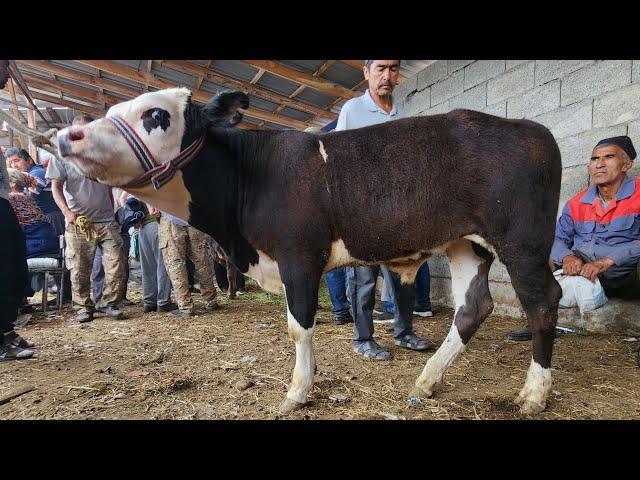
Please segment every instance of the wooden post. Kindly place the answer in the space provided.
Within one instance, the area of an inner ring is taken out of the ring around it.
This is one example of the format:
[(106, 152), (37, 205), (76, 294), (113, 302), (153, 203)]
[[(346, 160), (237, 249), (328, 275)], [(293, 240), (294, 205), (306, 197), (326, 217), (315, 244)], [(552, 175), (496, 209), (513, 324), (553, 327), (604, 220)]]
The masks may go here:
[[(16, 97), (14, 85), (13, 83), (13, 79), (9, 79), (7, 83), (7, 88), (13, 101), (16, 102)], [(22, 123), (24, 123), (24, 120), (19, 111), (17, 106), (13, 105), (11, 108), (12, 113), (16, 119)], [(19, 140), (19, 145), (21, 148), (25, 148), (27, 144), (27, 140), (25, 135), (19, 134), (18, 138)]]
[[(34, 130), (37, 130), (36, 125), (35, 117), (35, 113), (34, 109), (29, 108), (27, 111), (28, 127)], [(38, 160), (37, 147), (29, 140), (28, 150), (31, 157), (37, 165), (38, 164)]]

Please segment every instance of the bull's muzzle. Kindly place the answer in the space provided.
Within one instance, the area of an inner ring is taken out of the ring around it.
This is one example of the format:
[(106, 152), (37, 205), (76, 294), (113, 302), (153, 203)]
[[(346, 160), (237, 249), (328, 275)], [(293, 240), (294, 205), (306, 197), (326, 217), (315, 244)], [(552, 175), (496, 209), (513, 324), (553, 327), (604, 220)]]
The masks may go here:
[(71, 126), (73, 127), (68, 127), (62, 130), (58, 133), (58, 143), (60, 155), (63, 157), (65, 157), (73, 154), (73, 147), (74, 143), (83, 140), (85, 136), (83, 131), (81, 127), (77, 126)]

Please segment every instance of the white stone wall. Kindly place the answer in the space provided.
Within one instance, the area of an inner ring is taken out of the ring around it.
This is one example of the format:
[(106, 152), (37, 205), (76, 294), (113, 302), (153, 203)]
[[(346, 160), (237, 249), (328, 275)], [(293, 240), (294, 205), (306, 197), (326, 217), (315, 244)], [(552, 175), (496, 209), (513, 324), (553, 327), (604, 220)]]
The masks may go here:
[[(466, 108), (509, 118), (527, 118), (538, 122), (550, 129), (557, 141), (562, 155), (563, 171), (559, 214), (566, 201), (587, 185), (586, 167), (593, 147), (601, 138), (620, 135), (629, 135), (640, 152), (640, 60), (441, 60), (432, 64), (396, 88), (393, 96), (404, 105), (408, 115), (427, 115), (445, 113), (456, 108)], [(519, 316), (523, 314), (504, 265), (496, 261), (490, 272), (490, 287), (497, 313)], [(452, 305), (449, 268), (445, 256), (439, 256), (429, 260), (432, 274), (432, 298), (434, 302)], [(635, 167), (632, 173), (640, 174), (640, 167)]]

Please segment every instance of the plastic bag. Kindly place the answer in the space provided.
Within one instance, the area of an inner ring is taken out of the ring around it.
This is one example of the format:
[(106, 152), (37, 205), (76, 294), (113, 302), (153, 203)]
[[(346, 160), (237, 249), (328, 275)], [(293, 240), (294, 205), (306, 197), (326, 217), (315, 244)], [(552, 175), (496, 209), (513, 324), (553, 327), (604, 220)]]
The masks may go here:
[(598, 278), (597, 277), (595, 283), (581, 276), (572, 276), (564, 275), (563, 270), (561, 269), (554, 272), (554, 276), (562, 288), (562, 296), (559, 306), (563, 308), (579, 307), (581, 313), (588, 312), (602, 307), (608, 300)]

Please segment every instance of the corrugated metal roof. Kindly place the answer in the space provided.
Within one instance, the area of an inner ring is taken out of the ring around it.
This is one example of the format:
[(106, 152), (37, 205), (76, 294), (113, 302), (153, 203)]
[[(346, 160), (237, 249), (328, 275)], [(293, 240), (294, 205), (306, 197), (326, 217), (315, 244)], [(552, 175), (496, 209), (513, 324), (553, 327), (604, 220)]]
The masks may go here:
[(260, 79), (256, 84), (256, 85), (267, 89), (283, 95), (289, 96), (298, 88), (299, 84), (289, 81), (281, 77), (272, 74), (268, 72), (265, 72)]

